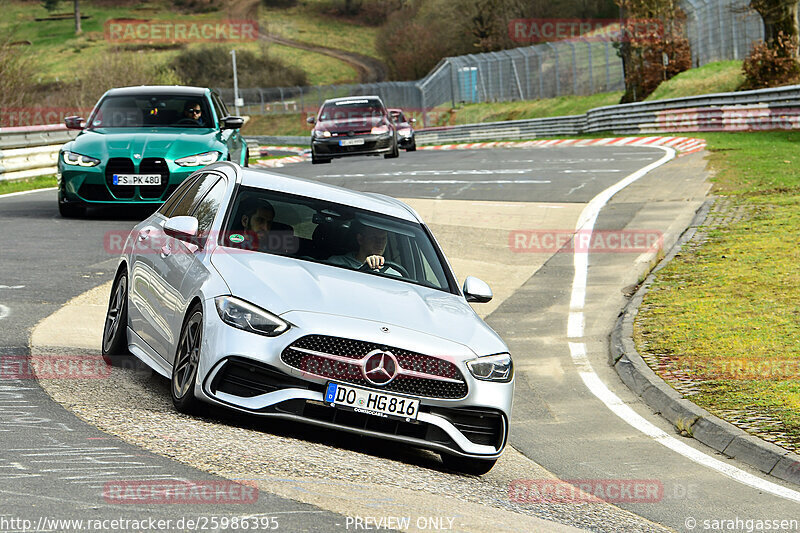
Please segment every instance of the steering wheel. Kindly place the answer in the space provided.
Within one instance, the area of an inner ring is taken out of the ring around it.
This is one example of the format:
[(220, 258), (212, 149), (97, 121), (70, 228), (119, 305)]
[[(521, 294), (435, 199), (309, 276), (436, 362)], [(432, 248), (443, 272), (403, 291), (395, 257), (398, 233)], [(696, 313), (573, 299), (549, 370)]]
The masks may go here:
[(392, 268), (401, 274), (405, 278), (410, 279), (410, 276), (407, 270), (401, 265), (392, 261), (384, 260), (384, 265), (376, 269), (371, 269), (366, 262), (359, 268), (359, 271), (366, 271), (375, 270), (382, 274), (386, 272), (389, 268)]
[(176, 124), (188, 124), (197, 125), (200, 123), (194, 119), (186, 117), (184, 117), (177, 121)]

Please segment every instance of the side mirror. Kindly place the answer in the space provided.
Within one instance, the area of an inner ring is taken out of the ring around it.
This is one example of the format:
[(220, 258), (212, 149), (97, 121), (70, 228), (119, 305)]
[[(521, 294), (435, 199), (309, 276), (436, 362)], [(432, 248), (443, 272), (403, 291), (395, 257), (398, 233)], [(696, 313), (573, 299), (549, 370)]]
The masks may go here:
[(176, 216), (167, 220), (163, 227), (165, 234), (176, 239), (194, 244), (198, 233), (198, 222), (197, 218), (189, 216)]
[(416, 123), (416, 119), (415, 118), (411, 118), (409, 121), (410, 124), (414, 124)]
[(227, 116), (229, 117), (225, 117), (221, 120), (222, 124), (222, 129), (238, 129), (242, 127), (244, 123), (244, 119), (241, 117), (231, 116)]
[(463, 286), (463, 291), (467, 302), (484, 303), (491, 301), (493, 297), (493, 294), (489, 286), (484, 281), (472, 276), (468, 276), (465, 280)]
[(312, 125), (316, 123), (316, 119), (314, 116), (310, 116), (308, 117), (307, 117), (306, 121), (308, 124), (312, 124)]
[(82, 124), (85, 120), (81, 117), (77, 116), (71, 116), (63, 118), (67, 128), (73, 130), (80, 130), (84, 129)]

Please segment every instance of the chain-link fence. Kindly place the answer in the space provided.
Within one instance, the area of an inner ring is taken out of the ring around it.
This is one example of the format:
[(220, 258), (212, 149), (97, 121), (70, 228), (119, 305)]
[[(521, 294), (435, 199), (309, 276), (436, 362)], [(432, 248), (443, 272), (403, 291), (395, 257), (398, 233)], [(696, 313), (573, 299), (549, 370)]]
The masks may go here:
[[(424, 79), (407, 82), (386, 82), (369, 84), (255, 89), (241, 89), (239, 96), (244, 100), (239, 113), (255, 114), (315, 112), (325, 99), (343, 96), (379, 95), (388, 106), (422, 112), (422, 119), (428, 124), (426, 111), (439, 106), (466, 103), (530, 100), (570, 95), (584, 95), (625, 90), (622, 63), (613, 42), (607, 39), (581, 38), (551, 42), (496, 52), (444, 58)], [(692, 50), (693, 65), (697, 67), (713, 61), (744, 59), (755, 41), (763, 38), (763, 26), (759, 15), (749, 7), (749, 0), (683, 0), (682, 7), (687, 15), (686, 30)], [(226, 102), (233, 108), (234, 97), (232, 89), (221, 89), (221, 93)]]
[(698, 67), (714, 61), (727, 60), (743, 60), (748, 54), (754, 42), (764, 38), (763, 24), (758, 13), (749, 6), (749, 0), (683, 0), (681, 6), (687, 16), (687, 35), (691, 45), (693, 66)]

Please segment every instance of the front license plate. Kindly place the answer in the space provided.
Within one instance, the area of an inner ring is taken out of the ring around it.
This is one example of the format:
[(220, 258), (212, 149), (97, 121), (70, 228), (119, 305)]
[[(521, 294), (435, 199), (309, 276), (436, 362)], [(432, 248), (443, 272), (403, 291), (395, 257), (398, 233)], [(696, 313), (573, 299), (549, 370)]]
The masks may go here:
[(358, 412), (386, 418), (397, 418), (407, 420), (416, 420), (419, 406), (419, 400), (387, 394), (380, 392), (329, 382), (327, 388), (324, 401), (331, 406), (349, 409)]
[(161, 175), (157, 174), (113, 174), (113, 185), (124, 186), (157, 185), (161, 185)]
[(340, 146), (351, 146), (362, 145), (365, 143), (364, 139), (344, 139), (339, 141)]

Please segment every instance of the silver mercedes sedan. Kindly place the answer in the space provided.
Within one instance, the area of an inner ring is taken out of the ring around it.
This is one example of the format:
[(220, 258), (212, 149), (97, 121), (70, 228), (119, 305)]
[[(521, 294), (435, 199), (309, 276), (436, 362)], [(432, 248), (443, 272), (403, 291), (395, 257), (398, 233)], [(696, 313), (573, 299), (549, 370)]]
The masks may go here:
[(507, 441), (514, 385), (513, 364), (506, 344), (475, 313), (468, 302), (488, 302), (493, 295), (487, 284), (468, 276), (461, 288), (430, 230), (409, 206), (388, 196), (360, 192), (221, 162), (206, 167), (189, 177), (154, 214), (136, 226), (128, 236), (110, 296), (102, 347), (106, 361), (131, 353), (169, 380), (174, 408), (183, 413), (195, 413), (208, 403), (260, 416), (281, 418), (402, 442), (437, 451), (448, 469), (479, 475), (491, 470)]

